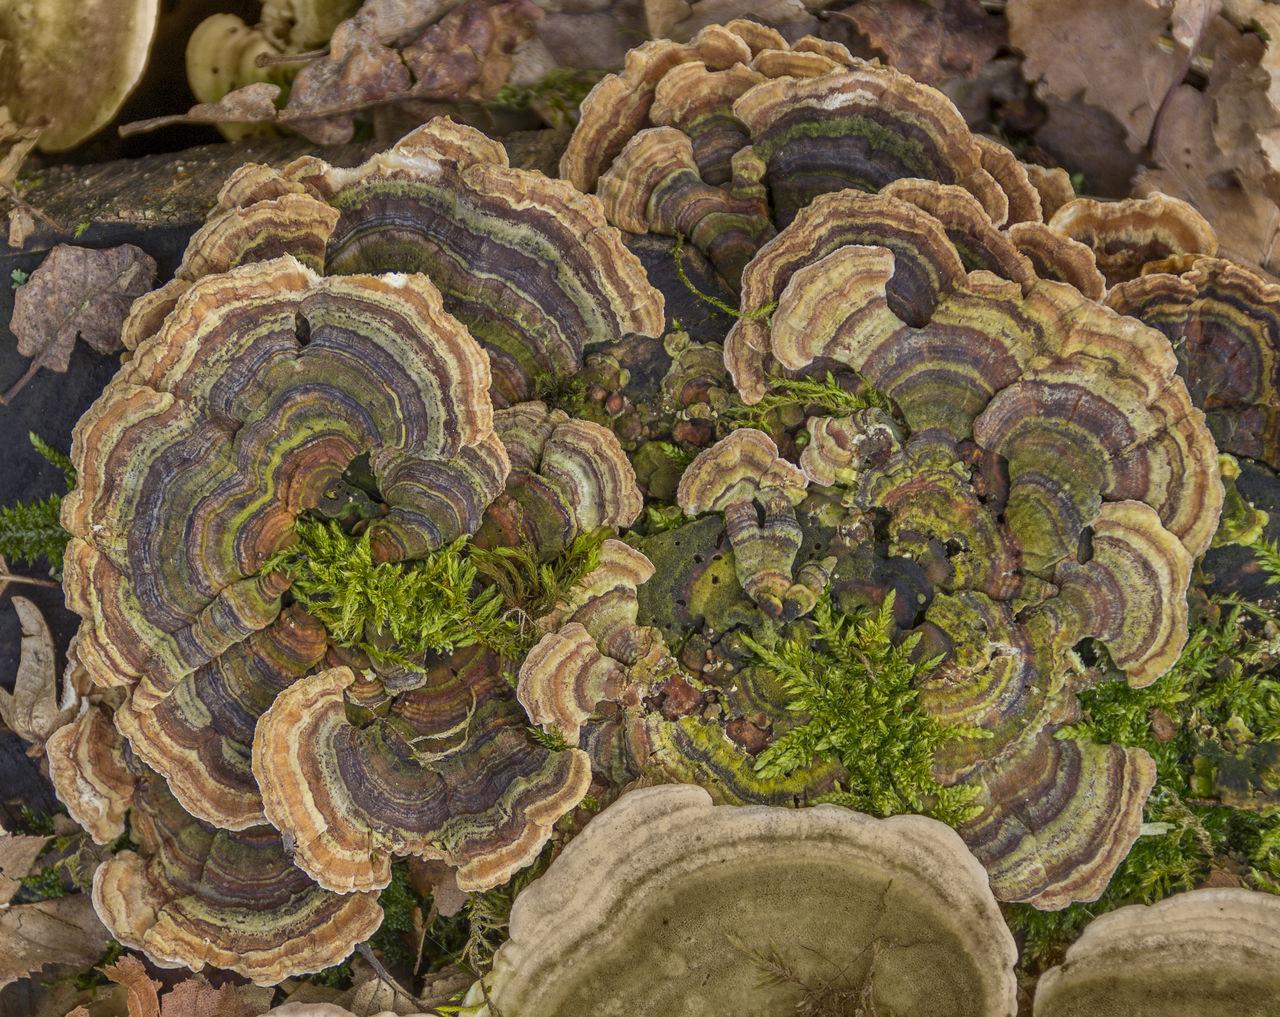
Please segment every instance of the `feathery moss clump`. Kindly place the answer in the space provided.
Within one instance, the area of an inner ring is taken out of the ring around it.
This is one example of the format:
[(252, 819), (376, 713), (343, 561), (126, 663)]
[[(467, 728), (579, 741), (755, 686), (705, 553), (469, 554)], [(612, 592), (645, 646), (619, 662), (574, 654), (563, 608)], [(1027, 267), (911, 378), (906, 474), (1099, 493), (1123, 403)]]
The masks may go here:
[(263, 566), (263, 572), (285, 571), (290, 577), (292, 599), (320, 621), (337, 644), (361, 649), (373, 658), (404, 666), (415, 666), (428, 651), (445, 652), (480, 643), (506, 653), (514, 644), (516, 625), (502, 616), (503, 601), (497, 589), (479, 587), (476, 565), (466, 557), (466, 538), (460, 538), (420, 559), (402, 562), (374, 562), (368, 535), (352, 536), (337, 523), (299, 519), (295, 527), (299, 542), (272, 555)]
[(847, 789), (817, 798), (881, 816), (920, 812), (955, 825), (969, 813), (973, 789), (941, 786), (930, 773), (934, 752), (944, 741), (975, 732), (942, 725), (918, 706), (916, 687), (919, 679), (937, 665), (938, 659), (912, 661), (912, 652), (920, 638), (918, 633), (894, 644), (893, 595), (888, 596), (878, 611), (844, 615), (837, 612), (825, 593), (813, 611), (814, 637), (784, 639), (771, 649), (744, 635), (744, 642), (791, 696), (790, 708), (808, 714), (808, 721), (783, 733), (756, 758), (755, 770), (763, 777), (781, 776), (810, 764), (815, 756), (835, 757), (848, 772)]
[(284, 571), (291, 577), (290, 596), (323, 624), (336, 644), (361, 649), (374, 659), (398, 666), (417, 667), (428, 652), (446, 652), (481, 643), (508, 661), (521, 659), (538, 639), (532, 622), (565, 596), (569, 588), (597, 564), (606, 529), (582, 534), (551, 561), (541, 561), (529, 548), (477, 548), (464, 536), (417, 560), (374, 563), (368, 537), (348, 534), (338, 522), (300, 518), (296, 523), (297, 543), (273, 554), (263, 566), (263, 572)]
[[(44, 499), (30, 504), (18, 504), (0, 508), (0, 557), (33, 565), (42, 560), (50, 565), (50, 575), (61, 581), (62, 561), (70, 535), (61, 527), (60, 518), (62, 495), (51, 494)], [(75, 471), (68, 456), (56, 450), (32, 431), (28, 437), (36, 451), (63, 472), (68, 491), (75, 486)]]

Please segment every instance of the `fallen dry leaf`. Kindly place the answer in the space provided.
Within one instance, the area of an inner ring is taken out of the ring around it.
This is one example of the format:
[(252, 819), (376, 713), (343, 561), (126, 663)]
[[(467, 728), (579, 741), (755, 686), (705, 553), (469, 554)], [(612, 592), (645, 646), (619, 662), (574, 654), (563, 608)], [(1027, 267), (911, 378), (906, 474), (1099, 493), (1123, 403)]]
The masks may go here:
[(0, 905), (6, 905), (21, 887), (21, 879), (29, 875), (36, 860), (44, 850), (50, 838), (43, 836), (5, 835), (0, 837)]
[(366, 0), (352, 19), (361, 29), (370, 32), (383, 43), (390, 46), (405, 44), (421, 32), (424, 27), (437, 21), (460, 4), (463, 0)]
[(451, 917), (459, 913), (471, 895), (459, 889), (456, 881), (457, 869), (440, 860), (427, 860), (411, 857), (408, 864), (408, 879), (413, 888), (423, 897), (430, 897), (437, 912), (446, 917)]
[(1135, 191), (1140, 197), (1158, 190), (1190, 202), (1206, 217), (1218, 235), (1220, 256), (1262, 267), (1273, 274), (1280, 274), (1280, 208), (1257, 187), (1246, 187), (1216, 144), (1211, 126), (1213, 99), (1190, 86), (1181, 86), (1172, 97), (1165, 114), (1153, 156), (1159, 167), (1142, 172), (1135, 181)]
[(73, 894), (57, 898), (0, 909), (0, 986), (7, 985), (53, 964), (63, 965), (77, 971), (99, 960), (106, 950), (110, 935), (95, 914), (89, 896), (84, 894)]
[(10, 328), (18, 340), (19, 354), (34, 358), (25, 375), (0, 397), (0, 406), (11, 400), (41, 367), (58, 372), (66, 372), (76, 337), (82, 338), (101, 354), (111, 353), (122, 348), (120, 337), (123, 321), (134, 299), (154, 287), (157, 266), (152, 258), (134, 245), (99, 250), (63, 245), (56, 246), (16, 293)]
[[(235, 987), (228, 983), (217, 989), (198, 979), (189, 979), (176, 985), (161, 999), (161, 1017), (255, 1017), (254, 1012), (241, 998)], [(130, 1017), (150, 1017), (150, 1015), (134, 1015), (131, 1010)]]
[(290, 126), (316, 144), (341, 144), (350, 141), (354, 131), (354, 121), (349, 113), (338, 114), (330, 111), (357, 107), (407, 93), (411, 84), (410, 73), (395, 51), (383, 45), (375, 35), (349, 20), (339, 25), (332, 36), (328, 55), (305, 66), (297, 75), (286, 107)]
[(925, 83), (933, 84), (950, 77), (973, 78), (1005, 42), (1005, 26), (1002, 20), (987, 13), (976, 0), (889, 0), (882, 2), (860, 1), (853, 6), (829, 13), (850, 19), (893, 67)]
[(1167, 49), (1160, 42), (1170, 27), (1170, 10), (1155, 0), (1082, 0), (1069, 4), (1054, 0), (1009, 0), (1006, 9), (1011, 44), (1025, 53), (1024, 73), (1029, 81), (1038, 82), (1037, 91), (1069, 102), (1082, 98), (1084, 103), (1104, 109), (1125, 127), (1129, 147), (1135, 151), (1146, 145), (1158, 111), (1172, 88), (1181, 80), (1185, 67), (1185, 53), (1171, 43)]
[(159, 1017), (159, 1002), (157, 992), (161, 983), (153, 980), (148, 976), (142, 963), (134, 956), (126, 955), (116, 963), (103, 966), (102, 971), (111, 981), (127, 989), (127, 1004), (129, 1017)]
[(441, 101), (457, 101), (464, 98), (479, 100), (492, 98), (507, 80), (512, 64), (511, 55), (517, 45), (533, 37), (533, 25), (544, 17), (542, 10), (528, 0), (469, 0), (404, 47), (400, 52), (415, 80), (411, 91), (414, 98)]
[(48, 737), (59, 727), (68, 721), (75, 710), (74, 704), (60, 710), (57, 702), (58, 684), (54, 664), (54, 646), (48, 626), (38, 608), (26, 598), (13, 596), (12, 603), (18, 615), (22, 630), (21, 655), (13, 693), (0, 689), (0, 717), (9, 728), (25, 740), (34, 743), (27, 755), (39, 755)]

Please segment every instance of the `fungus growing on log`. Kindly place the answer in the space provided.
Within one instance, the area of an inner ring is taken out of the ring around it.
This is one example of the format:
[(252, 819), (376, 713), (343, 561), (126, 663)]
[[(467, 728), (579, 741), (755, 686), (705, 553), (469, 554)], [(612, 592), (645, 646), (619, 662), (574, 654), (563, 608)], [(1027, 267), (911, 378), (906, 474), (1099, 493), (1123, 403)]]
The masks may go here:
[[(1150, 759), (1139, 750), (1055, 741), (1052, 733), (1075, 718), (1076, 704), (1065, 683), (1071, 648), (1092, 637), (1135, 686), (1149, 684), (1174, 662), (1187, 638), (1186, 594), (1192, 559), (1209, 545), (1223, 500), (1215, 446), (1180, 377), (1174, 353), (1160, 332), (1110, 312), (1070, 284), (1043, 279), (968, 192), (931, 181), (890, 182), (878, 195), (847, 191), (815, 197), (743, 272), (743, 311), (726, 340), (726, 363), (745, 401), (756, 402), (777, 386), (823, 373), (882, 392), (894, 409), (810, 417), (801, 466), (831, 493), (810, 489), (796, 507), (794, 567), (826, 569), (834, 596), (883, 587), (886, 570), (899, 571), (906, 583), (903, 629), (918, 628), (942, 662), (920, 687), (920, 706), (962, 734), (936, 751), (933, 773), (940, 782), (974, 787), (976, 813), (958, 828), (988, 868), (998, 897), (1054, 908), (1097, 897), (1139, 831), (1143, 801), (1155, 778)], [(1034, 786), (1040, 808), (1029, 812), (1019, 804)]]
[(1077, 1017), (1114, 1012), (1140, 1017), (1180, 1017), (1214, 1012), (1228, 1017), (1262, 1017), (1273, 1012), (1280, 990), (1280, 901), (1270, 894), (1237, 889), (1203, 889), (1170, 897), (1150, 906), (1130, 906), (1102, 915), (1089, 924), (1067, 952), (1065, 962), (1042, 975), (1035, 990), (1034, 1017)]
[(584, 344), (590, 341), (612, 341), (631, 333), (659, 336), (664, 326), (662, 297), (649, 285), (638, 260), (623, 247), (618, 232), (605, 221), (598, 202), (567, 184), (530, 171), (510, 169), (504, 148), (476, 131), (440, 117), (406, 136), (389, 150), (352, 169), (333, 168), (315, 157), (303, 157), (284, 169), (284, 175), (341, 212), (326, 252), (326, 273), (425, 272), (443, 295), (446, 309), (472, 331), (491, 357), (496, 405), (502, 406), (541, 396), (580, 368)]
[[(609, 220), (628, 232), (684, 238), (709, 259), (734, 289), (750, 256), (818, 195), (847, 188), (874, 192), (905, 178), (965, 192), (983, 214), (987, 242), (1009, 224), (1044, 227), (1040, 191), (1008, 149), (972, 135), (954, 106), (941, 93), (879, 63), (854, 59), (843, 47), (806, 37), (789, 46), (780, 36), (763, 34), (747, 21), (707, 27), (686, 45), (660, 39), (632, 51), (624, 72), (603, 79), (582, 104), (582, 118), (561, 161), (561, 176), (602, 197)], [(1023, 262), (1009, 233), (1000, 233), (1000, 257), (1008, 264)]]
[(1145, 198), (1106, 202), (1079, 197), (1060, 206), (1048, 221), (1049, 229), (1088, 245), (1094, 252), (1098, 266), (1111, 286), (1139, 276), (1145, 264), (1181, 255), (1216, 255), (1219, 243), (1212, 227), (1196, 209), (1185, 201), (1157, 192)]
[[(485, 990), (493, 1012), (564, 1017), (599, 1013), (680, 1014), (782, 1012), (802, 1002), (808, 985), (816, 996), (821, 985), (884, 1013), (1006, 1015), (1015, 1014), (1014, 945), (986, 885), (985, 874), (948, 827), (916, 815), (880, 820), (829, 805), (802, 810), (714, 805), (702, 788), (677, 785), (632, 791), (597, 817), (517, 900), (511, 915), (511, 937), (498, 952)], [(795, 980), (761, 980), (760, 971), (767, 960), (795, 971)]]

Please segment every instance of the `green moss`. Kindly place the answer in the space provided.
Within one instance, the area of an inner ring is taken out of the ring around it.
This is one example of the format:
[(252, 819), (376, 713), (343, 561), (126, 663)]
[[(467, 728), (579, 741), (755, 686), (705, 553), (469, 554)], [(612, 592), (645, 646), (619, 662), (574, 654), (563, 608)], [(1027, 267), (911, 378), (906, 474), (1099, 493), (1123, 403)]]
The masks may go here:
[(794, 379), (779, 378), (771, 379), (770, 389), (758, 403), (750, 406), (736, 402), (726, 410), (725, 417), (736, 427), (753, 427), (767, 431), (772, 430), (772, 422), (787, 411), (799, 411), (801, 416), (838, 416), (876, 407), (892, 415), (893, 409), (891, 402), (859, 375), (859, 379), (862, 383), (858, 391), (848, 391), (828, 372), (825, 379), (798, 378)]
[(107, 984), (108, 979), (101, 969), (118, 961), (125, 953), (125, 948), (112, 938), (107, 944), (104, 954), (97, 963), (78, 976), (70, 979), (70, 983), (75, 990), (84, 991)]
[(757, 757), (755, 769), (763, 778), (785, 774), (810, 764), (816, 755), (836, 758), (848, 772), (847, 790), (818, 798), (882, 816), (904, 813), (924, 813), (955, 824), (969, 812), (972, 789), (942, 787), (930, 774), (934, 751), (946, 740), (975, 732), (942, 726), (918, 706), (915, 685), (939, 660), (912, 661), (919, 634), (894, 644), (893, 596), (887, 598), (878, 611), (844, 615), (836, 612), (825, 593), (813, 611), (814, 637), (785, 639), (771, 649), (746, 636), (743, 640), (791, 697), (790, 708), (808, 714), (808, 721), (785, 732)]
[(556, 124), (567, 124), (571, 122), (586, 95), (603, 76), (603, 71), (580, 70), (575, 68), (555, 68), (538, 84), (526, 86), (503, 85), (493, 98), (482, 104), (491, 109), (513, 111), (534, 109)]
[(497, 589), (480, 587), (476, 565), (467, 558), (465, 537), (415, 561), (375, 563), (367, 536), (350, 536), (337, 523), (297, 520), (298, 543), (273, 555), (264, 565), (263, 572), (284, 571), (292, 578), (291, 596), (324, 625), (335, 642), (363, 650), (376, 659), (413, 668), (427, 651), (448, 651), (482, 642), (500, 652), (509, 650), (518, 630), (515, 624), (502, 616), (503, 601)]
[[(63, 556), (70, 536), (60, 525), (61, 495), (52, 494), (42, 500), (31, 504), (17, 504), (0, 509), (0, 556), (13, 561), (21, 561), (33, 565), (42, 560), (49, 564), (51, 575), (60, 580)], [(68, 490), (74, 487), (75, 473), (68, 456), (55, 450), (32, 431), (28, 436), (35, 450), (63, 472)]]

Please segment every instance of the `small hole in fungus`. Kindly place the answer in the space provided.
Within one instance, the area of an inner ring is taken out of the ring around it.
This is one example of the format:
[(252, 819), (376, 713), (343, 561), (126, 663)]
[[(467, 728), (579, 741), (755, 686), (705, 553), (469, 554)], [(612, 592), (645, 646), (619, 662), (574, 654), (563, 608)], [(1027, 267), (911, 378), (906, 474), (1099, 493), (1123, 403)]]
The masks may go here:
[(311, 329), (308, 320), (300, 313), (295, 315), (295, 336), (300, 346), (305, 347), (308, 345), (311, 339)]
[(1082, 530), (1078, 541), (1077, 556), (1078, 563), (1082, 565), (1087, 563), (1093, 558), (1093, 540), (1094, 532), (1093, 527), (1087, 526)]

